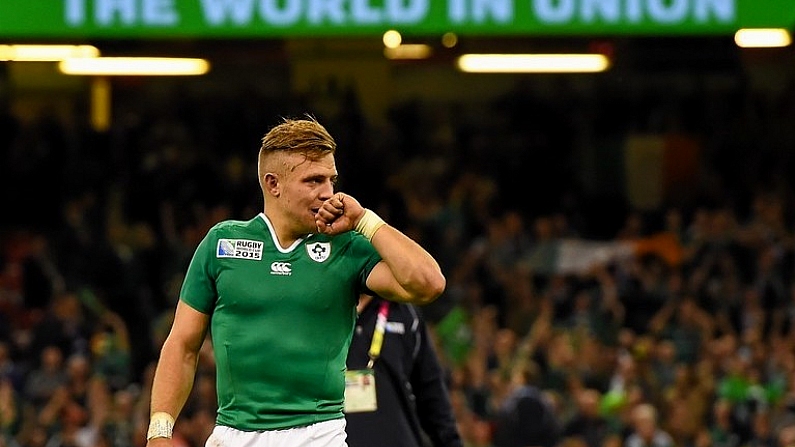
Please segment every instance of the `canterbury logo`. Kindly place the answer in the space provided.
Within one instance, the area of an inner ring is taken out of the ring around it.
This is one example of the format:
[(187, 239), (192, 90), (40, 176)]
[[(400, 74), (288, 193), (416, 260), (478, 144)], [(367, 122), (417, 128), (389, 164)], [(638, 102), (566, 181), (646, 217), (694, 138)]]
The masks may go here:
[(292, 268), (291, 267), (291, 263), (285, 262), (272, 262), (270, 268), (271, 266), (271, 275), (281, 275), (286, 276), (291, 275)]

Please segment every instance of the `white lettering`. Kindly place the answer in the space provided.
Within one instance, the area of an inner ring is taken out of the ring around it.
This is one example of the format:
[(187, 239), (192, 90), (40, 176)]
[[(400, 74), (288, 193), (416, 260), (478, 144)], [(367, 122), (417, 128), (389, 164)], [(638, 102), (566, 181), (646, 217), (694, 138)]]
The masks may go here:
[[(343, 26), (351, 25), (406, 24), (419, 23), (427, 18), (432, 0), (198, 0), (207, 26), (251, 26), (258, 19), (265, 23), (277, 26), (294, 26), (298, 24)], [(541, 24), (638, 24), (642, 23), (667, 25), (687, 22), (701, 24), (715, 23), (730, 24), (737, 20), (737, 0), (519, 0), (530, 2), (531, 11)], [(64, 22), (70, 26), (82, 26), (92, 19), (97, 26), (131, 26), (141, 24), (151, 26), (174, 26), (180, 23), (180, 8), (183, 4), (178, 0), (63, 0)], [(447, 0), (447, 16), (450, 24), (509, 23), (515, 19), (514, 0)]]
[(620, 0), (582, 0), (580, 14), (583, 21), (587, 23), (591, 23), (600, 19), (606, 22), (613, 23), (619, 21), (621, 12), (620, 4)]
[(345, 13), (342, 4), (343, 0), (309, 0), (309, 4), (307, 12), (307, 21), (313, 24), (321, 24), (325, 19), (334, 24), (342, 24), (345, 20)]
[(278, 4), (279, 0), (262, 0), (260, 3), (260, 14), (264, 20), (275, 25), (286, 26), (296, 23), (300, 18), (302, 12), (301, 7), (301, 0), (286, 0), (284, 5), (281, 9)]
[(735, 21), (735, 13), (736, 9), (735, 0), (701, 0), (695, 3), (693, 14), (697, 22), (706, 22), (710, 20), (710, 14), (720, 22), (725, 22), (727, 23)]
[(686, 17), (688, 4), (688, 0), (672, 0), (670, 5), (666, 5), (669, 1), (665, 0), (648, 0), (648, 12), (650, 16), (654, 21), (662, 23), (676, 23), (681, 21)]
[(230, 21), (237, 25), (247, 25), (252, 21), (254, 10), (254, 0), (202, 0), (201, 3), (204, 16), (209, 24), (213, 26), (222, 25)]
[(135, 0), (97, 0), (95, 6), (96, 22), (101, 25), (109, 25), (113, 24), (115, 16), (119, 15), (119, 20), (122, 24), (131, 25), (135, 23), (136, 19), (136, 7)]
[(278, 275), (290, 275), (292, 270), (291, 267), (291, 263), (285, 262), (273, 262), (271, 265), (271, 274)]
[(476, 23), (482, 23), (488, 20), (490, 17), (495, 19), (495, 21), (503, 23), (509, 21), (513, 18), (513, 0), (473, 0), (473, 9), (472, 13), (473, 19)]
[(633, 23), (639, 23), (642, 19), (642, 8), (640, 2), (642, 0), (627, 0), (626, 15), (629, 21)]
[(409, 23), (415, 23), (421, 21), (426, 15), (429, 9), (429, 0), (409, 0), (407, 5), (404, 8), (402, 0), (386, 0), (386, 14), (391, 22), (404, 24)]
[[(201, 0), (202, 9), (206, 22), (213, 27), (231, 23), (241, 26), (249, 26), (256, 17), (256, 13), (263, 22), (279, 26), (292, 26), (303, 19), (313, 25), (331, 24), (336, 25), (354, 24), (369, 25), (387, 23), (417, 23), (424, 20), (430, 8), (430, 0), (384, 0), (383, 6), (378, 6), (374, 0)], [(512, 15), (511, 5), (512, 0), (476, 0), (488, 6), (491, 14), (504, 21), (506, 16)], [(471, 0), (455, 0), (463, 3)], [(175, 1), (173, 0), (149, 0), (153, 1)]]
[(449, 0), (448, 5), (448, 16), (451, 21), (455, 23), (461, 23), (465, 21), (467, 16), (466, 0)]
[[(532, 0), (532, 10), (541, 23), (563, 24), (579, 21), (588, 24), (598, 22), (612, 24), (624, 22), (631, 24), (641, 23), (645, 20), (651, 23), (666, 24), (681, 23), (689, 19), (701, 23), (713, 21), (720, 23), (732, 23), (736, 18), (736, 0)], [(455, 2), (455, 9), (448, 10), (462, 16), (466, 16), (466, 0), (451, 0)]]
[[(571, 21), (574, 14), (575, 8), (574, 0), (560, 0), (556, 2), (555, 0), (536, 0), (533, 4), (533, 9), (534, 13), (542, 22), (551, 23), (563, 23)], [(557, 6), (553, 5), (558, 2)]]
[(356, 23), (365, 24), (373, 24), (381, 22), (381, 11), (372, 8), (368, 0), (351, 0), (351, 13)]
[(179, 17), (176, 10), (175, 11), (173, 0), (145, 0), (143, 3), (143, 9), (142, 16), (145, 23), (152, 25), (176, 25), (179, 21)]
[(66, 0), (65, 11), (65, 19), (68, 24), (74, 26), (82, 25), (85, 21), (86, 17), (85, 10), (85, 5), (84, 0)]

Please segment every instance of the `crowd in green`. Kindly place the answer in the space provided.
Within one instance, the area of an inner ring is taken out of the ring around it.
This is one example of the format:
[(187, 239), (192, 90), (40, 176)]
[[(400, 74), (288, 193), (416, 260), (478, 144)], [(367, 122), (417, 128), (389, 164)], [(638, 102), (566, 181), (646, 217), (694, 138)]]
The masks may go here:
[[(660, 98), (647, 98), (641, 111), (607, 122), (597, 114), (600, 102), (552, 101), (519, 92), (480, 110), (407, 103), (391, 110), (387, 126), (370, 124), (349, 96), (339, 95), (337, 112), (321, 117), (339, 141), (340, 186), (427, 247), (441, 263), (449, 284), (441, 299), (423, 308), (443, 361), (460, 430), (468, 447), (494, 447), (493, 419), (519, 383), (538, 387), (554, 410), (560, 447), (791, 447), (795, 441), (795, 214), (787, 148), (790, 130), (764, 118), (794, 115), (794, 110), (766, 107), (734, 91), (719, 100), (746, 102), (747, 107), (732, 110), (707, 105), (714, 97), (704, 96), (694, 106), (692, 98), (683, 98), (679, 110)], [(225, 218), (249, 218), (261, 210), (255, 159), (261, 133), (280, 116), (312, 109), (313, 103), (277, 103), (253, 96), (223, 103), (180, 97), (167, 107), (122, 110), (110, 131), (100, 133), (45, 111), (27, 122), (8, 111), (0, 116), (0, 195), (4, 209), (0, 235), (0, 440), (6, 446), (144, 446), (148, 415), (149, 388), (159, 348), (168, 331), (182, 276), (195, 246), (212, 224)], [(585, 192), (569, 162), (581, 145), (597, 144), (633, 132), (689, 132), (703, 137), (707, 181), (691, 197), (650, 210), (635, 209), (618, 195)], [(191, 397), (175, 428), (176, 446), (201, 447), (215, 422), (214, 367), (211, 350), (204, 349)], [(663, 235), (665, 250), (635, 250), (603, 259), (586, 250), (578, 255), (595, 259), (584, 268), (568, 271), (550, 260), (570, 241), (596, 241), (616, 248)], [(735, 158), (727, 160), (718, 155), (721, 144)], [(749, 113), (759, 118), (737, 129)], [(767, 151), (749, 147), (757, 141), (765, 142)]]

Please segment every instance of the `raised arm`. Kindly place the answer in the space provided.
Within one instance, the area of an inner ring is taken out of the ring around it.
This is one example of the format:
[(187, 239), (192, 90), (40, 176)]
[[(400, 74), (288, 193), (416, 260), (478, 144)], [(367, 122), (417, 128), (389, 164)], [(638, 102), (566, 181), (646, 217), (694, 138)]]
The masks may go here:
[(367, 279), (367, 286), (375, 293), (389, 300), (419, 304), (426, 304), (433, 301), (444, 291), (446, 280), (437, 262), (426, 250), (413, 240), (385, 222), (373, 212), (362, 207), (356, 199), (343, 193), (336, 193), (317, 213), (316, 221), (319, 233), (336, 234), (352, 230), (359, 232), (369, 239), (383, 260), (372, 271)]
[(194, 381), (200, 349), (205, 338), (209, 322), (209, 316), (195, 310), (180, 300), (177, 305), (174, 321), (171, 330), (162, 347), (153, 382), (150, 413), (149, 447), (172, 445), (171, 437), (174, 421), (182, 409), (191, 391)]
[(438, 264), (427, 251), (403, 233), (388, 225), (384, 225), (374, 236), (371, 242), (381, 256), (383, 261), (376, 265), (367, 279), (367, 286), (379, 295), (391, 300), (419, 304), (426, 304), (436, 299), (444, 290), (446, 281)]

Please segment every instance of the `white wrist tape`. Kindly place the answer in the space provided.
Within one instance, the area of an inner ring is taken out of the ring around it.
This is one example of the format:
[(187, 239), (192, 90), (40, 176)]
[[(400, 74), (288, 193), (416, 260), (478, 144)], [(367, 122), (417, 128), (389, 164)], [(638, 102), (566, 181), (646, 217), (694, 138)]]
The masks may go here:
[(147, 441), (156, 438), (166, 438), (171, 439), (172, 437), (174, 425), (174, 419), (170, 414), (163, 412), (157, 412), (151, 415), (147, 435)]
[(376, 214), (376, 213), (369, 209), (365, 209), (365, 212), (356, 225), (355, 230), (365, 236), (370, 241), (379, 229), (387, 223)]

